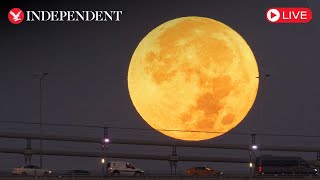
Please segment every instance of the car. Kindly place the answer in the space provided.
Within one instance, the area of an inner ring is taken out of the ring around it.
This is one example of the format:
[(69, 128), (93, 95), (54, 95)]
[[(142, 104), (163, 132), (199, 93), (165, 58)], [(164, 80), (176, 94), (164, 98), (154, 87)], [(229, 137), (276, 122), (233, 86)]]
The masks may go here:
[(317, 175), (318, 172), (316, 168), (308, 163), (303, 159), (300, 157), (296, 157), (276, 156), (262, 156), (256, 158), (255, 169), (255, 174), (258, 175)]
[(134, 167), (135, 166), (128, 162), (116, 161), (112, 161), (107, 163), (107, 172), (111, 175), (118, 175), (131, 176), (135, 176), (144, 175), (144, 171), (138, 168)]
[(48, 175), (52, 173), (53, 172), (47, 169), (41, 169), (40, 167), (33, 165), (24, 165), (26, 166), (17, 167), (19, 168), (14, 168), (12, 172), (13, 175), (29, 175), (40, 176), (44, 176)]
[(91, 174), (89, 171), (85, 170), (72, 170), (64, 174), (62, 175), (64, 176), (90, 176)]
[(186, 174), (190, 176), (221, 176), (223, 173), (219, 171), (215, 170), (212, 168), (205, 166), (201, 166), (199, 167), (193, 167), (186, 170)]

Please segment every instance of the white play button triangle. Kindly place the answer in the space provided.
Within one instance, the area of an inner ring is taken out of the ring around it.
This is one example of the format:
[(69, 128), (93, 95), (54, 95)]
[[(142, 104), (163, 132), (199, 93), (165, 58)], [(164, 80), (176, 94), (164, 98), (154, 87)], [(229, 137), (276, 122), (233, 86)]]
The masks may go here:
[(272, 22), (275, 22), (279, 20), (280, 16), (280, 12), (276, 9), (269, 9), (267, 12), (267, 19)]

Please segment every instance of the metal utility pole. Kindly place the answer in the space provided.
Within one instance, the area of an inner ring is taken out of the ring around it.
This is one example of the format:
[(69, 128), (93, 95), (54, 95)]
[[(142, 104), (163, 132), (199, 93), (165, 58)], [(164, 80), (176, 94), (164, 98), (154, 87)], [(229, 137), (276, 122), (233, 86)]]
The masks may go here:
[[(34, 76), (39, 79), (39, 122), (40, 132), (40, 136), (42, 133), (42, 124), (43, 118), (42, 120), (43, 114), (43, 82), (44, 78), (49, 74), (47, 73), (39, 73), (41, 74)], [(43, 154), (43, 147), (42, 140), (40, 140), (40, 168), (42, 168), (43, 160), (42, 156)]]
[[(258, 116), (257, 119), (258, 117), (257, 122), (258, 122), (257, 131), (261, 131), (259, 132), (262, 133), (263, 125), (263, 108), (264, 92), (264, 85), (267, 79), (268, 79), (272, 76), (271, 75), (267, 73), (263, 73), (261, 76), (255, 77), (257, 78), (261, 81), (260, 85), (259, 89), (260, 87), (260, 104), (259, 102), (260, 108), (260, 121)], [(258, 107), (257, 110), (258, 112)]]
[(108, 133), (108, 127), (104, 127), (104, 134), (101, 144), (102, 155), (101, 159), (102, 171), (102, 176), (106, 175), (109, 172), (107, 171), (106, 170), (106, 153), (108, 150), (108, 145), (110, 141)]
[(31, 143), (31, 139), (27, 139), (27, 145), (24, 151), (25, 165), (31, 165), (32, 152)]
[(178, 160), (178, 156), (176, 146), (172, 146), (172, 153), (170, 157), (169, 155), (169, 160), (171, 175), (173, 175), (173, 167), (174, 169), (174, 175), (176, 175), (176, 172)]
[(258, 149), (258, 145), (256, 143), (256, 134), (251, 134), (251, 147), (249, 149), (249, 156), (250, 160), (249, 165), (249, 174), (251, 178), (254, 172), (255, 164), (256, 156), (256, 152)]

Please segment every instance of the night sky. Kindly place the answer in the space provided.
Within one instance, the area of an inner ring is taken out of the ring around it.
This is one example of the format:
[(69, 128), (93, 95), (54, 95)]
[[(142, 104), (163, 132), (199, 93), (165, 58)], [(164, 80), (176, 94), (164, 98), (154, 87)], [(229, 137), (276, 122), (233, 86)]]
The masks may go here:
[[(319, 49), (320, 45), (320, 1), (287, 1), (283, 0), (255, 1), (222, 0), (152, 1), (143, 0), (127, 1), (93, 1), (68, 2), (58, 1), (1, 1), (0, 6), (0, 131), (38, 133), (39, 125), (7, 123), (2, 121), (39, 122), (39, 81), (32, 76), (39, 72), (49, 72), (44, 82), (44, 123), (54, 123), (143, 128), (150, 128), (136, 111), (129, 96), (127, 84), (127, 73), (131, 57), (137, 45), (146, 34), (159, 25), (171, 19), (186, 16), (199, 16), (208, 17), (223, 22), (241, 34), (250, 46), (257, 60), (260, 73), (268, 73), (272, 76), (265, 82), (263, 96), (260, 91), (253, 107), (242, 123), (230, 132), (281, 134), (319, 135), (320, 73)], [(12, 25), (7, 18), (7, 12), (16, 6), (24, 10), (122, 10), (121, 22), (24, 22), (19, 25)], [(313, 20), (307, 24), (270, 24), (265, 17), (265, 11), (272, 7), (309, 7), (313, 12)], [(56, 170), (83, 169), (99, 171), (99, 159), (87, 158), (46, 156), (44, 160), (44, 167)], [(313, 146), (319, 145), (319, 138), (261, 136), (257, 135), (258, 144)], [(102, 137), (104, 131), (100, 128), (44, 126), (44, 130), (51, 134)], [(171, 139), (153, 130), (145, 131), (110, 129), (110, 138), (163, 140)], [(248, 157), (248, 152), (244, 151), (189, 148), (178, 148), (178, 154), (200, 156)], [(170, 155), (170, 147), (149, 147), (118, 145), (111, 145), (109, 152)], [(100, 151), (98, 144), (73, 143), (44, 141), (44, 150), (51, 149), (74, 151)], [(207, 164), (223, 171), (247, 171), (247, 165), (221, 163), (179, 162), (178, 167), (179, 173), (188, 167)], [(157, 173), (169, 172), (169, 162), (138, 160), (127, 160), (147, 171)], [(22, 155), (0, 154), (0, 170), (8, 170), (24, 163)], [(228, 134), (208, 141), (214, 143), (249, 144), (250, 136)], [(0, 147), (25, 148), (25, 140), (0, 138)], [(260, 154), (275, 154), (301, 156), (309, 160), (316, 158), (314, 153), (294, 153), (260, 152)], [(32, 146), (38, 150), (39, 141), (34, 140)], [(34, 156), (32, 164), (38, 164), (38, 156)], [(262, 113), (258, 110), (262, 102)]]

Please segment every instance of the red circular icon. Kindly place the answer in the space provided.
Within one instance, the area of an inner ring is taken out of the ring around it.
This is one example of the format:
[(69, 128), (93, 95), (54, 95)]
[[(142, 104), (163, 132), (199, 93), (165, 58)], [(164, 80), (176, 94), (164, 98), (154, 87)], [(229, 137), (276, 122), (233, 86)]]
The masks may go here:
[(19, 8), (14, 8), (10, 10), (8, 14), (8, 18), (11, 23), (14, 24), (20, 24), (24, 19), (24, 12)]

